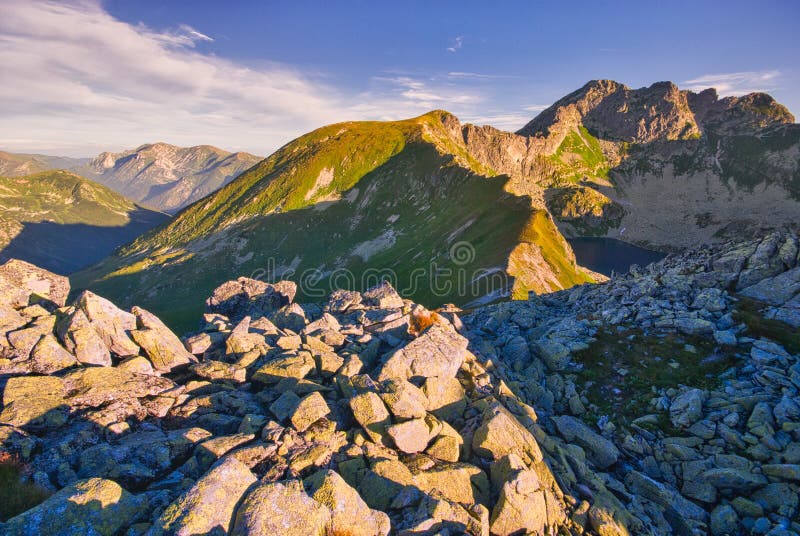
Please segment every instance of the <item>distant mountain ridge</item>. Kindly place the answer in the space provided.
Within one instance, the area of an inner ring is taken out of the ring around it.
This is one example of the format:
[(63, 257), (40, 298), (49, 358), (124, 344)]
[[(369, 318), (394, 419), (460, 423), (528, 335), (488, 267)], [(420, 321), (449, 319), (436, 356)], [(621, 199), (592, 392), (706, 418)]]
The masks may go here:
[(155, 226), (168, 220), (169, 215), (144, 208), (106, 187), (64, 170), (57, 170), (19, 177), (0, 177), (0, 263), (11, 258), (17, 258), (41, 265), (60, 274), (68, 274), (98, 261), (108, 255), (117, 247), (131, 241)]
[(220, 188), (242, 172), (259, 162), (263, 158), (242, 152), (231, 153), (209, 145), (203, 145), (183, 148), (164, 143), (154, 143), (140, 146), (135, 149), (118, 153), (104, 152), (93, 159), (81, 159), (0, 152), (0, 176), (19, 176), (54, 169), (67, 169), (109, 187), (136, 202), (161, 211), (172, 213)]
[(174, 212), (202, 198), (225, 185), (241, 173), (259, 162), (262, 158), (248, 153), (240, 152), (231, 153), (209, 145), (203, 145), (184, 148), (164, 143), (144, 144), (135, 149), (118, 153), (104, 152), (84, 167), (75, 170), (145, 205), (167, 212)]
[(0, 177), (11, 177), (27, 175), (55, 169), (70, 169), (88, 164), (91, 159), (87, 158), (75, 158), (35, 154), (13, 153), (0, 151)]

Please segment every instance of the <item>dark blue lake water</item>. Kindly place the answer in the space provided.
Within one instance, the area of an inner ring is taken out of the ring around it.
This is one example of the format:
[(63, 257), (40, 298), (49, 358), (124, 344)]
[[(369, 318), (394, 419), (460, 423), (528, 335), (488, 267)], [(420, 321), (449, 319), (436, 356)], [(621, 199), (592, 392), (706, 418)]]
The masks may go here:
[(578, 264), (605, 275), (610, 276), (612, 271), (619, 273), (626, 273), (631, 265), (636, 264), (643, 267), (651, 263), (656, 262), (664, 258), (666, 254), (661, 252), (645, 249), (616, 239), (600, 237), (583, 237), (568, 240), (574, 251)]

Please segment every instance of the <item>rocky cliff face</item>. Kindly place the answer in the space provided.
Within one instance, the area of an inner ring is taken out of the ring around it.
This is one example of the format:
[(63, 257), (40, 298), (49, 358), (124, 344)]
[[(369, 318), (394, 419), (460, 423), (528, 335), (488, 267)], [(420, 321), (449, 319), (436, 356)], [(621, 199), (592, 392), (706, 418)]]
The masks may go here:
[(230, 153), (208, 145), (184, 148), (162, 143), (143, 145), (133, 150), (117, 153), (105, 152), (77, 171), (145, 205), (167, 212), (175, 212), (222, 187), (241, 173), (259, 162), (261, 158), (244, 152)]
[(126, 311), (87, 291), (66, 306), (67, 280), (17, 261), (0, 267), (0, 370), (3, 394), (0, 415), (0, 463), (17, 469), (18, 486), (34, 486), (47, 495), (4, 512), (3, 534), (57, 533), (238, 534), (615, 534), (791, 534), (800, 531), (797, 516), (800, 499), (800, 361), (800, 236), (778, 231), (749, 242), (729, 243), (691, 251), (598, 285), (586, 285), (541, 297), (480, 308), (463, 315), (454, 308), (434, 312), (403, 298), (386, 283), (363, 292), (337, 291), (321, 304), (297, 303), (295, 283), (270, 284), (242, 277), (222, 285), (209, 297), (198, 329), (179, 339), (156, 317), (138, 306)]
[[(667, 250), (739, 236), (747, 229), (768, 229), (791, 223), (800, 209), (800, 129), (787, 109), (762, 93), (719, 99), (714, 89), (697, 93), (683, 91), (669, 81), (634, 90), (610, 80), (594, 81), (555, 103), (515, 134), (505, 133), (489, 127), (458, 127), (469, 152), (488, 167), (510, 175), (513, 188), (547, 204), (568, 236), (588, 234), (613, 237)], [(597, 203), (585, 206), (585, 217), (561, 213), (558, 195), (551, 194), (551, 188), (592, 188), (581, 197), (597, 199)], [(596, 217), (609, 202), (625, 210), (622, 218), (616, 209), (605, 219)]]

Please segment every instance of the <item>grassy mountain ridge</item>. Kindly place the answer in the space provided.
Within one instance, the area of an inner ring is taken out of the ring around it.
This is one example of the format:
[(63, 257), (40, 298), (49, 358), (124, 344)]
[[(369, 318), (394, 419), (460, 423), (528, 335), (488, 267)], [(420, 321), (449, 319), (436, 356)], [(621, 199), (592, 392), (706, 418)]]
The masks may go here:
[(0, 151), (0, 177), (11, 177), (28, 175), (54, 169), (69, 169), (83, 165), (89, 162), (89, 159), (83, 158), (75, 158), (34, 154), (12, 153), (4, 151)]
[[(181, 211), (171, 223), (144, 236), (105, 261), (73, 278), (76, 286), (87, 286), (113, 296), (145, 304), (178, 325), (201, 307), (204, 296), (233, 273), (260, 275), (271, 266), (273, 279), (291, 272), (296, 279), (309, 269), (324, 279), (319, 285), (301, 285), (301, 297), (310, 298), (329, 290), (327, 277), (336, 273), (349, 273), (354, 287), (361, 288), (375, 268), (391, 270), (398, 288), (432, 306), (452, 301), (464, 304), (493, 293), (525, 295), (528, 290), (549, 291), (592, 279), (576, 266), (572, 254), (547, 213), (524, 196), (515, 195), (506, 190), (508, 179), (479, 164), (447, 130), (448, 113), (436, 111), (410, 120), (391, 122), (350, 122), (324, 127), (293, 141), (219, 191)], [(464, 244), (467, 257), (452, 259), (454, 244)], [(174, 312), (174, 303), (188, 304), (185, 311)]]
[(33, 262), (60, 273), (69, 273), (98, 261), (116, 248), (168, 219), (167, 215), (144, 208), (108, 188), (68, 171), (57, 170), (19, 177), (0, 177), (0, 261), (15, 257)]

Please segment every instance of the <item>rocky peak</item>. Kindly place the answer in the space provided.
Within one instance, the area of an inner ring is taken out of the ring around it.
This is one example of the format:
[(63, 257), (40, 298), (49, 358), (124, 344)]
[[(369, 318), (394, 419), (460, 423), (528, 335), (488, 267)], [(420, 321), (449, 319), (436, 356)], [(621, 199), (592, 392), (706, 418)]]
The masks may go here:
[(698, 93), (679, 89), (677, 85), (670, 81), (657, 82), (646, 88), (634, 89), (610, 80), (595, 80), (561, 99), (537, 116), (516, 134), (527, 136), (559, 137), (581, 126), (603, 139), (636, 143), (646, 143), (662, 140), (688, 139), (700, 135), (706, 126), (721, 134), (748, 133), (771, 126), (795, 122), (792, 114), (770, 96), (763, 93), (754, 93), (740, 97), (727, 97), (719, 100), (716, 90), (711, 88)]

